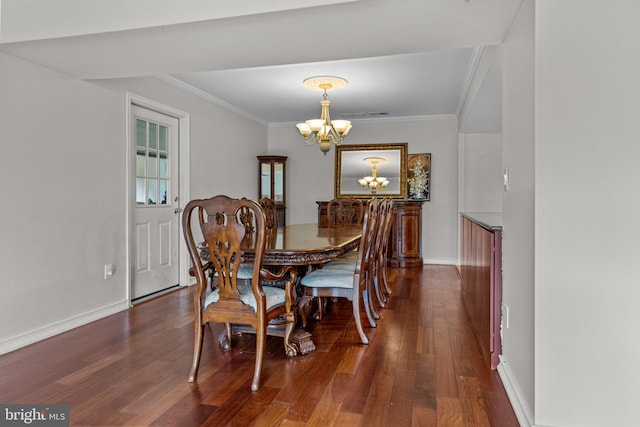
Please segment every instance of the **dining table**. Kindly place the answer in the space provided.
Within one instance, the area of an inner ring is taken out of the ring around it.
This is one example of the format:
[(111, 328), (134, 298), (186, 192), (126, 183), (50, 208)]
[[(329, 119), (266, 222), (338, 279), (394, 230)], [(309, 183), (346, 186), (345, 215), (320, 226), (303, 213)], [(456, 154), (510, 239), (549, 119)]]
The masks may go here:
[[(265, 251), (262, 264), (270, 266), (282, 266), (286, 265), (299, 266), (311, 266), (323, 264), (336, 259), (345, 253), (358, 247), (360, 241), (362, 229), (361, 225), (355, 226), (345, 226), (329, 228), (320, 227), (317, 223), (307, 223), (282, 226), (272, 230), (267, 231)], [(252, 261), (254, 256), (254, 249), (255, 245), (252, 239), (253, 234), (248, 234), (245, 247), (243, 248), (245, 261)]]
[[(298, 280), (309, 270), (336, 259), (347, 252), (356, 249), (360, 242), (362, 231), (362, 226), (345, 226), (330, 228), (320, 227), (318, 223), (305, 223), (281, 226), (276, 229), (268, 230), (262, 264), (266, 267), (276, 269), (282, 266), (295, 266), (298, 272)], [(298, 354), (306, 354), (315, 350), (315, 345), (312, 340), (310, 333), (301, 327), (296, 327), (291, 337), (291, 343), (297, 346)], [(245, 261), (252, 261), (255, 253), (255, 245), (252, 239), (253, 234), (248, 233), (243, 250), (243, 257)], [(268, 326), (267, 335), (284, 336), (284, 324), (280, 324), (276, 321)], [(252, 332), (248, 328), (240, 325), (234, 325), (234, 332)], [(303, 313), (307, 301), (299, 301), (299, 313)]]

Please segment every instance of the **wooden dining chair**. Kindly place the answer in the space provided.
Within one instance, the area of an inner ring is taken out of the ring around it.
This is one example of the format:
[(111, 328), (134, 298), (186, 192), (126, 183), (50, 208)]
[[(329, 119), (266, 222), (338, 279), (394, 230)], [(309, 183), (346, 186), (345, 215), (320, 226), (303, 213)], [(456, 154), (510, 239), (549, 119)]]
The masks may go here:
[(379, 220), (377, 224), (375, 241), (373, 246), (370, 266), (371, 270), (371, 284), (372, 288), (370, 294), (373, 314), (374, 318), (378, 319), (379, 315), (373, 300), (374, 295), (378, 306), (383, 308), (386, 304), (387, 300), (386, 295), (386, 289), (382, 289), (386, 281), (386, 267), (389, 235), (391, 230), (391, 223), (393, 212), (393, 200), (389, 198), (385, 198), (380, 202), (379, 209)]
[(340, 297), (345, 298), (351, 301), (355, 324), (362, 343), (368, 344), (369, 340), (364, 332), (361, 317), (361, 311), (364, 306), (370, 326), (376, 326), (371, 314), (369, 304), (369, 287), (367, 283), (369, 279), (369, 267), (371, 255), (371, 249), (375, 235), (378, 207), (378, 199), (373, 199), (368, 202), (364, 215), (362, 225), (362, 235), (355, 263), (353, 269), (340, 269), (320, 268), (306, 274), (300, 281), (304, 296), (308, 298), (317, 297), (325, 297), (329, 298)]
[[(369, 237), (371, 241), (365, 259), (365, 272), (367, 290), (366, 294), (368, 298), (365, 302), (365, 306), (369, 322), (371, 326), (375, 326), (376, 322), (381, 316), (375, 306), (384, 307), (386, 303), (386, 296), (380, 290), (379, 286), (381, 270), (379, 260), (384, 242), (384, 234), (387, 230), (388, 210), (393, 207), (389, 203), (390, 199), (386, 198), (384, 199), (374, 199), (374, 203), (367, 206), (367, 216), (369, 220), (374, 219), (375, 227), (369, 231)], [(354, 271), (359, 253), (355, 252), (344, 255), (337, 259), (326, 264), (323, 268), (327, 270), (341, 270)]]
[[(254, 372), (251, 389), (258, 391), (266, 343), (268, 321), (281, 316), (286, 324), (284, 335), (284, 349), (287, 355), (294, 356), (298, 350), (289, 342), (295, 323), (295, 308), (294, 285), (296, 281), (296, 271), (291, 267), (284, 267), (276, 275), (261, 267), (265, 249), (266, 221), (262, 208), (254, 202), (246, 199), (234, 199), (221, 195), (206, 199), (191, 200), (185, 208), (182, 223), (183, 231), (196, 279), (196, 288), (194, 293), (195, 333), (193, 360), (188, 382), (196, 381), (203, 346), (204, 326), (210, 322), (224, 323), (226, 335), (221, 345), (224, 350), (231, 348), (232, 324), (250, 325), (256, 331), (256, 354)], [(238, 213), (244, 210), (252, 214), (255, 228), (255, 236), (248, 240), (255, 242), (255, 256), (250, 265), (252, 273), (251, 278), (245, 281), (238, 277), (241, 264), (248, 264), (243, 262), (243, 241), (246, 245), (247, 230)], [(217, 286), (212, 290), (207, 284), (207, 267), (215, 271)], [(200, 246), (196, 244), (192, 224), (196, 224), (204, 241)], [(262, 285), (266, 281), (278, 281), (286, 279), (284, 288)]]
[(266, 230), (272, 230), (277, 229), (279, 225), (278, 220), (277, 208), (275, 203), (272, 199), (264, 197), (258, 200), (258, 204), (262, 207), (265, 215), (266, 225)]
[(358, 225), (362, 224), (364, 211), (365, 209), (362, 200), (353, 198), (334, 198), (327, 203), (327, 223), (329, 227), (334, 227), (348, 225)]
[(392, 291), (387, 278), (387, 272), (386, 267), (388, 263), (389, 247), (389, 243), (391, 238), (394, 216), (394, 199), (389, 198), (385, 201), (388, 205), (383, 234), (383, 238), (382, 247), (379, 254), (378, 268), (379, 272), (379, 281), (381, 281), (384, 287), (384, 291), (387, 295), (391, 295)]

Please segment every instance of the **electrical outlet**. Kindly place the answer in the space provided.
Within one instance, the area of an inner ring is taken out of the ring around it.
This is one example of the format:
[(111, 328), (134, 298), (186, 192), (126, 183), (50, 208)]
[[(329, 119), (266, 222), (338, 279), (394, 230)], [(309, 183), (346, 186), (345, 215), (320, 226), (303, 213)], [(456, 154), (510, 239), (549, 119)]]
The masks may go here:
[(106, 280), (112, 278), (114, 274), (115, 270), (115, 265), (113, 264), (106, 264), (104, 267), (104, 279)]

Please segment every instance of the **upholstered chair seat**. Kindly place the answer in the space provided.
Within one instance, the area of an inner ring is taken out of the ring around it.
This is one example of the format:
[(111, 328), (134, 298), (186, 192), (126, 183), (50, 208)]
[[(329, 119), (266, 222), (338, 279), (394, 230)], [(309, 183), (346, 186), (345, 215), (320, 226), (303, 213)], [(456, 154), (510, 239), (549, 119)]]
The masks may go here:
[(335, 288), (335, 287), (347, 289), (353, 289), (354, 268), (345, 267), (344, 269), (335, 269), (329, 270), (325, 268), (316, 270), (306, 275), (301, 279), (300, 283), (304, 286), (316, 288)]
[[(268, 312), (280, 305), (285, 304), (285, 290), (280, 288), (269, 286), (263, 286), (262, 288), (266, 297), (266, 308)], [(257, 310), (257, 305), (255, 297), (253, 293), (251, 285), (247, 284), (248, 285), (238, 285), (238, 289), (241, 301), (255, 310)], [(217, 288), (206, 296), (204, 303), (205, 308), (214, 303), (219, 301), (219, 289)], [(240, 274), (238, 274), (238, 279), (240, 279)]]

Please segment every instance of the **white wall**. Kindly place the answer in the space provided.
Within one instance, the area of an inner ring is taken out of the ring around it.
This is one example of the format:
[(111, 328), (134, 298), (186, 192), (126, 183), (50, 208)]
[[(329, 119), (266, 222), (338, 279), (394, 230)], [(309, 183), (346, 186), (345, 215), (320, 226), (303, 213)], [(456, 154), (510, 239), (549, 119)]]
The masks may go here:
[(537, 0), (536, 46), (535, 207), (535, 350), (535, 421), (538, 426), (638, 426), (638, 385), (640, 381), (640, 343), (638, 339), (640, 288), (640, 229), (638, 225), (640, 169), (640, 139), (637, 132), (640, 119), (640, 56), (638, 52), (640, 3), (629, 0), (600, 2)]
[[(534, 359), (534, 0), (524, 0), (502, 48), (503, 66), (503, 132), (502, 137), (503, 165), (510, 169), (509, 192), (503, 192), (503, 303), (508, 309), (508, 329), (503, 317), (503, 352), (499, 369), (520, 420), (525, 425), (531, 425), (534, 420), (534, 382), (535, 378)], [(503, 316), (507, 314), (505, 308)]]
[(122, 266), (125, 258), (124, 125), (122, 98), (85, 82), (79, 81), (0, 53), (0, 94), (0, 140), (3, 144), (0, 159), (0, 192), (4, 201), (0, 223), (0, 299), (2, 306), (0, 313), (0, 349), (27, 333), (46, 334), (41, 328), (55, 329), (60, 322), (74, 322), (77, 318), (108, 313), (126, 308), (126, 289), (124, 285), (124, 269), (117, 269), (114, 278), (108, 281), (103, 281), (103, 265), (108, 262)]
[[(352, 144), (375, 143), (408, 142), (408, 153), (432, 153), (432, 163), (431, 201), (423, 203), (423, 231), (422, 235), (423, 257), (426, 263), (456, 264), (458, 239), (457, 232), (458, 219), (457, 214), (457, 143), (458, 124), (456, 119), (447, 119), (412, 121), (393, 121), (373, 123), (364, 121), (354, 121), (352, 129), (345, 143)], [(289, 223), (317, 222), (317, 201), (330, 200), (333, 196), (333, 184), (335, 153), (334, 148), (324, 157), (317, 146), (308, 147), (294, 125), (281, 127), (273, 127), (269, 129), (269, 153), (290, 156), (287, 163), (288, 183), (287, 191), (288, 215)]]
[(502, 143), (501, 134), (490, 133), (480, 134), (459, 134), (459, 159), (458, 208), (460, 212), (502, 212), (503, 196), (502, 159)]
[[(257, 155), (266, 152), (267, 128), (232, 114), (152, 78), (94, 83), (78, 80), (0, 53), (0, 140), (3, 144), (0, 159), (0, 189), (4, 202), (0, 222), (0, 325), (0, 354), (23, 345), (127, 308), (125, 274), (125, 89), (191, 114), (191, 197), (202, 197), (224, 192), (236, 196), (254, 196), (257, 192)], [(116, 263), (116, 275), (106, 282), (103, 278), (104, 263)]]

